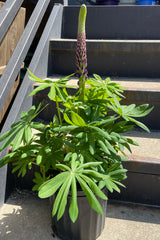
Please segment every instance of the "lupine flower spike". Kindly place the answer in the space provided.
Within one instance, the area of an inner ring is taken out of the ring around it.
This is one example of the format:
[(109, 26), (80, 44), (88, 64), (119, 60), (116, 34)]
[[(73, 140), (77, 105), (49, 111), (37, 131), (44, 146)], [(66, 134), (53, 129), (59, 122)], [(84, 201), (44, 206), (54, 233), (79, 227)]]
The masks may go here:
[(86, 43), (86, 39), (85, 26), (87, 10), (86, 5), (82, 4), (80, 9), (78, 23), (77, 43), (76, 52), (76, 65), (77, 69), (76, 73), (79, 79), (79, 83), (80, 99), (83, 100), (84, 100), (85, 81), (87, 78), (87, 62)]

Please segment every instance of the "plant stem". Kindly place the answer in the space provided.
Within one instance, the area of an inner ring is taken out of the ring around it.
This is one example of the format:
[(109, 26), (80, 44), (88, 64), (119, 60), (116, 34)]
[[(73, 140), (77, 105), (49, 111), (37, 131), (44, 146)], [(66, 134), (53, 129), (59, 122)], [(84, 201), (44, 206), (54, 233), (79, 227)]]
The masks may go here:
[(60, 110), (58, 100), (56, 95), (56, 106), (58, 114), (60, 125), (62, 125), (62, 120), (60, 112)]
[(80, 100), (84, 102), (84, 98), (85, 88), (85, 80), (86, 80), (84, 75), (82, 75), (79, 79), (79, 83), (80, 83), (79, 87), (80, 95)]

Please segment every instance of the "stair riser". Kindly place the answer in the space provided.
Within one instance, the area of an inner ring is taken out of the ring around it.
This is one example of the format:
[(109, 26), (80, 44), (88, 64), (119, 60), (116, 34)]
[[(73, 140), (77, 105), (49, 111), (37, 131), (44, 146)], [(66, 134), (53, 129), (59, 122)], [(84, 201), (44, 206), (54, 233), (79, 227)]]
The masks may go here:
[[(160, 41), (157, 43), (156, 41), (150, 42), (126, 42), (128, 41), (120, 42), (105, 42), (107, 41), (97, 42), (96, 40), (92, 42), (87, 42), (87, 50), (88, 66), (88, 70), (89, 74), (96, 73), (101, 75), (119, 77), (135, 77), (160, 78), (160, 70), (159, 66), (160, 58)], [(76, 42), (71, 40), (66, 42), (65, 41), (54, 41), (50, 42), (49, 64), (48, 73), (50, 75), (55, 74), (70, 74), (74, 72), (76, 68), (75, 63), (75, 56)]]
[(124, 94), (126, 98), (123, 100), (122, 100), (121, 104), (127, 105), (135, 103), (136, 105), (147, 104), (145, 103), (149, 104), (149, 107), (154, 107), (150, 114), (142, 118), (137, 118), (137, 120), (141, 121), (145, 124), (146, 124), (149, 129), (154, 129), (159, 130), (160, 128), (160, 120), (159, 122), (160, 116), (160, 90), (154, 91), (148, 90), (144, 91), (140, 91), (135, 89), (136, 90), (125, 90), (125, 94)]
[(144, 204), (155, 205), (160, 206), (160, 193), (159, 189), (160, 181), (160, 163), (156, 162), (158, 163), (138, 162), (131, 161), (124, 164), (125, 166), (128, 170), (127, 174), (128, 178), (123, 182), (126, 187), (127, 188), (121, 188), (121, 192), (120, 194), (115, 192), (111, 194), (109, 194), (109, 198), (114, 200), (131, 202)]
[[(159, 19), (160, 11), (159, 6), (150, 6), (152, 7), (145, 6), (117, 6), (119, 7), (111, 6), (88, 6), (87, 10), (86, 31), (88, 39), (160, 39), (159, 23)], [(76, 38), (79, 7), (73, 7), (64, 7), (63, 19), (62, 30), (62, 38)]]

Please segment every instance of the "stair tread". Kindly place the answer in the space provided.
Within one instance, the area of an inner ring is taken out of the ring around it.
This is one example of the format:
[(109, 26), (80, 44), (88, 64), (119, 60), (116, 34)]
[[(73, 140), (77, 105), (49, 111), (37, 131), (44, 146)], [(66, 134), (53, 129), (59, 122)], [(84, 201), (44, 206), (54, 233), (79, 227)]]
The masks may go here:
[(131, 146), (132, 152), (132, 154), (127, 151), (126, 152), (126, 153), (130, 160), (145, 162), (152, 162), (159, 163), (160, 165), (160, 131), (151, 131), (150, 133), (139, 130), (135, 130), (128, 133), (126, 133), (125, 136), (131, 138), (137, 142), (138, 142), (139, 146)]
[[(140, 39), (142, 40), (136, 39), (131, 40), (125, 39), (86, 39), (87, 48), (88, 52), (90, 49), (96, 51), (112, 51), (125, 51), (133, 52), (138, 51), (145, 52), (149, 51), (150, 52), (156, 52), (156, 53), (160, 51), (160, 40), (150, 40)], [(53, 50), (73, 50), (77, 47), (76, 46), (77, 39), (57, 38), (59, 39), (50, 39), (50, 48)]]
[[(111, 78), (111, 80), (117, 83), (122, 84), (120, 85), (126, 89), (131, 90), (137, 90), (144, 91), (142, 90), (157, 91), (155, 92), (160, 91), (160, 79), (154, 79), (136, 78)], [(78, 86), (77, 83), (78, 79), (75, 77), (71, 77), (71, 79), (68, 83), (68, 85), (77, 86)], [(55, 81), (59, 79), (64, 77), (65, 76), (55, 74), (55, 75), (49, 77), (44, 79), (49, 79)], [(102, 79), (105, 79), (105, 77), (102, 77)]]
[[(133, 43), (133, 42), (137, 43), (135, 42), (140, 43), (160, 43), (160, 40), (154, 39), (156, 40), (142, 39), (86, 39), (87, 42), (100, 42), (98, 43), (105, 42), (121, 42), (119, 43), (124, 42)], [(77, 40), (78, 39), (64, 38), (52, 38), (51, 37), (50, 42), (52, 41), (57, 42), (76, 42)]]

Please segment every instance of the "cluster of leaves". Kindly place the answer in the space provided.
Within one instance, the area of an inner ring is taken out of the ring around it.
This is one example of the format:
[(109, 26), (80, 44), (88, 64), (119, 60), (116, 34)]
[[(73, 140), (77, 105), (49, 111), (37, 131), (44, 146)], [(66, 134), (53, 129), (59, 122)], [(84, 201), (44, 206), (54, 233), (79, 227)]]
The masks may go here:
[[(70, 218), (74, 222), (77, 218), (78, 214), (77, 195), (77, 190), (79, 185), (87, 197), (92, 208), (100, 214), (103, 214), (101, 206), (96, 197), (107, 199), (102, 190), (105, 186), (111, 193), (114, 190), (120, 192), (119, 185), (124, 186), (120, 181), (126, 178), (126, 171), (123, 167), (122, 162), (128, 160), (125, 154), (125, 149), (131, 150), (130, 145), (138, 145), (135, 141), (124, 136), (123, 133), (130, 131), (137, 125), (148, 132), (149, 130), (146, 126), (135, 118), (147, 115), (153, 109), (148, 109), (148, 105), (144, 104), (138, 107), (133, 104), (127, 106), (120, 103), (123, 96), (123, 90), (121, 86), (113, 82), (108, 78), (104, 80), (96, 74), (91, 78), (87, 80), (87, 86), (84, 92), (84, 99), (80, 98), (78, 89), (75, 94), (69, 95), (67, 91), (68, 85), (66, 85), (70, 76), (59, 80), (55, 82), (49, 80), (43, 81), (30, 73), (30, 79), (43, 84), (33, 90), (33, 92), (29, 95), (33, 95), (45, 88), (50, 88), (48, 95), (50, 99), (56, 102), (57, 114), (53, 117), (53, 121), (46, 126), (41, 123), (33, 122), (33, 120), (44, 107), (40, 104), (37, 109), (33, 106), (28, 112), (22, 112), (20, 121), (12, 125), (11, 129), (0, 137), (0, 142), (3, 142), (0, 151), (12, 144), (12, 151), (5, 156), (0, 161), (0, 167), (9, 162), (13, 162), (14, 167), (13, 172), (18, 171), (18, 175), (24, 176), (29, 168), (30, 170), (35, 165), (39, 166), (39, 171), (35, 173), (34, 183), (35, 183), (33, 190), (38, 190), (40, 198), (46, 198), (56, 193), (56, 197), (53, 208), (53, 215), (57, 215), (57, 219), (61, 218), (64, 212), (67, 201), (67, 197), (70, 191), (72, 195), (69, 211)], [(54, 177), (52, 171), (60, 171)]]

